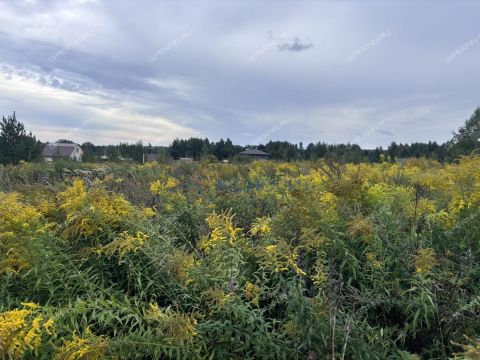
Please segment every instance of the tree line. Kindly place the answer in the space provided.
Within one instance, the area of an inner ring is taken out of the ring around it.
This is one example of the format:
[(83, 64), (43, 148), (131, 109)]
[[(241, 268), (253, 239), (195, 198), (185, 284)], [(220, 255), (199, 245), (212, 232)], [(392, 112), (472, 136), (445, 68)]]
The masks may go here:
[[(374, 149), (363, 149), (355, 144), (328, 144), (323, 142), (311, 143), (306, 146), (302, 143), (296, 144), (285, 141), (269, 141), (269, 143), (251, 146), (270, 154), (272, 159), (284, 161), (307, 160), (317, 160), (323, 158), (328, 158), (341, 162), (357, 163), (365, 162), (397, 161), (404, 158), (417, 157), (423, 157), (437, 160), (441, 162), (452, 162), (460, 156), (469, 154), (477, 150), (480, 146), (480, 107), (478, 107), (459, 129), (455, 132), (450, 140), (442, 144), (436, 142), (403, 144), (392, 143), (385, 149), (381, 147)], [(207, 139), (191, 138), (189, 139), (174, 139), (170, 146), (158, 146), (146, 145), (141, 142), (133, 143), (121, 143), (117, 145), (95, 145), (90, 142), (86, 142), (81, 145), (84, 153), (83, 160), (89, 162), (105, 160), (114, 161), (128, 160), (140, 163), (144, 160), (144, 154), (156, 154), (159, 161), (176, 160), (187, 157), (195, 160), (216, 161), (238, 158), (238, 154), (246, 148), (233, 143), (230, 139), (215, 141)], [(41, 152), (44, 145), (30, 132), (26, 131), (24, 124), (18, 121), (15, 112), (11, 116), (3, 117), (0, 126), (0, 164), (15, 164), (21, 161), (33, 161), (41, 159)], [(67, 139), (61, 139), (56, 142), (72, 142)]]

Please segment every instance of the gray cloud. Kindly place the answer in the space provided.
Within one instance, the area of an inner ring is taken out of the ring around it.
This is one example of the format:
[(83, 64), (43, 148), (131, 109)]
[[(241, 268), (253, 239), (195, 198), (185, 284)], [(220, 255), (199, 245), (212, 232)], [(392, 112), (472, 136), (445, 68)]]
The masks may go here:
[(380, 130), (376, 130), (380, 133), (388, 136), (393, 136), (396, 134), (390, 131), (384, 130), (378, 129)]
[(285, 51), (298, 52), (302, 51), (307, 50), (313, 47), (313, 43), (311, 41), (307, 40), (302, 40), (298, 37), (296, 37), (292, 39), (294, 40), (279, 42), (277, 45), (278, 50), (281, 51)]

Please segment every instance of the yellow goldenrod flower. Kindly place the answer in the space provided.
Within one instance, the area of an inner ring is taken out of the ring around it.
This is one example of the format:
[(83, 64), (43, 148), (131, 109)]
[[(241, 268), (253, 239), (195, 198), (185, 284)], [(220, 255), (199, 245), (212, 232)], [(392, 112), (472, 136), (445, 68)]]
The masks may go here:
[(144, 244), (148, 239), (148, 235), (140, 231), (137, 232), (136, 235), (132, 235), (125, 231), (113, 241), (97, 250), (97, 253), (102, 253), (110, 257), (117, 254), (121, 260), (127, 253), (134, 253), (138, 251)]
[(43, 326), (45, 330), (48, 335), (54, 335), (54, 327), (55, 323), (53, 319), (51, 318), (50, 317), (43, 325)]
[(438, 263), (435, 252), (432, 248), (422, 248), (417, 251), (417, 253), (414, 257), (414, 262), (417, 273), (429, 273)]
[(235, 245), (239, 239), (242, 229), (235, 227), (233, 223), (233, 216), (229, 213), (217, 214), (214, 212), (208, 216), (206, 220), (211, 230), (210, 235), (206, 238), (202, 239), (199, 244), (199, 247), (207, 252), (216, 247), (223, 244)]
[(249, 282), (248, 281), (245, 285), (245, 291), (244, 289), (246, 299), (256, 306), (259, 306), (260, 291), (260, 287), (259, 286)]
[(169, 306), (165, 309), (160, 309), (157, 304), (150, 304), (150, 309), (145, 312), (145, 319), (148, 321), (154, 321), (158, 323), (158, 329), (167, 340), (174, 344), (181, 344), (192, 341), (195, 336), (197, 336), (197, 320), (191, 316), (173, 311)]
[(367, 252), (366, 255), (367, 259), (374, 268), (379, 269), (383, 267), (383, 263), (378, 260), (377, 259), (376, 254), (372, 252)]
[[(51, 331), (53, 323), (44, 322), (42, 326), (43, 316), (39, 314), (41, 310), (40, 306), (34, 303), (26, 302), (21, 305), (26, 309), (16, 309), (0, 313), (0, 358), (20, 358), (25, 351), (30, 350), (34, 355), (38, 350), (42, 341), (42, 331), (46, 329), (45, 324)], [(47, 335), (50, 333), (46, 331)]]
[(80, 337), (74, 334), (72, 336), (72, 340), (64, 340), (63, 344), (55, 356), (55, 359), (60, 360), (84, 360), (82, 359), (94, 360), (101, 359), (108, 348), (108, 343), (106, 339), (102, 337), (93, 335), (87, 328), (85, 337)]
[(266, 235), (270, 233), (271, 233), (270, 220), (268, 217), (263, 217), (261, 218), (257, 218), (253, 224), (252, 229), (251, 227), (250, 233), (255, 236), (256, 235)]
[(31, 302), (22, 302), (21, 305), (30, 309), (35, 309), (39, 308), (39, 305)]
[(287, 271), (291, 269), (295, 271), (297, 274), (305, 276), (307, 274), (301, 269), (300, 269), (296, 262), (298, 256), (295, 251), (292, 251), (288, 245), (283, 242), (279, 242), (279, 245), (275, 245), (271, 244), (266, 246), (263, 251), (260, 255), (263, 264), (276, 272), (280, 272)]
[(187, 254), (181, 251), (177, 251), (172, 254), (168, 262), (169, 268), (175, 279), (184, 285), (190, 284), (193, 280), (190, 275), (190, 270), (194, 267), (195, 263), (195, 259), (193, 255)]

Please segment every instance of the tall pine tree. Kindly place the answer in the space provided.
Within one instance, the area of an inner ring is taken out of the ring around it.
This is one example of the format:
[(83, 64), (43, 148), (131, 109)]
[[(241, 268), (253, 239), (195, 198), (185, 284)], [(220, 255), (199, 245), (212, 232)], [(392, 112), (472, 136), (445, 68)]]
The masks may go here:
[(41, 152), (42, 145), (31, 133), (27, 133), (22, 122), (17, 121), (15, 111), (12, 116), (3, 117), (0, 126), (0, 164), (18, 164), (21, 160), (30, 161), (37, 159)]

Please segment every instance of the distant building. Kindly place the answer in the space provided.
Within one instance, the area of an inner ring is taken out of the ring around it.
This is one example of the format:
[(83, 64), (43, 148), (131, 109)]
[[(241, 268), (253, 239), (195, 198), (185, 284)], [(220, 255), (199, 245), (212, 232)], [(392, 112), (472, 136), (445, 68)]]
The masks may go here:
[(260, 150), (256, 149), (247, 149), (244, 151), (239, 153), (239, 155), (243, 157), (248, 157), (257, 160), (265, 161), (269, 159), (270, 155), (270, 154)]
[(68, 159), (77, 161), (81, 161), (83, 156), (83, 151), (80, 146), (80, 145), (72, 143), (47, 143), (42, 151), (42, 156), (44, 161), (51, 162), (55, 160), (64, 159)]
[(182, 157), (178, 159), (180, 160), (178, 161), (185, 162), (189, 162), (187, 163), (193, 162), (193, 158), (189, 157)]

